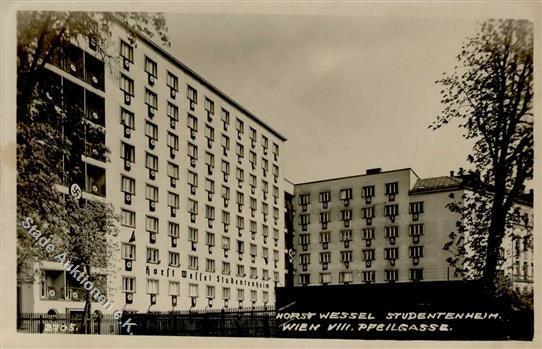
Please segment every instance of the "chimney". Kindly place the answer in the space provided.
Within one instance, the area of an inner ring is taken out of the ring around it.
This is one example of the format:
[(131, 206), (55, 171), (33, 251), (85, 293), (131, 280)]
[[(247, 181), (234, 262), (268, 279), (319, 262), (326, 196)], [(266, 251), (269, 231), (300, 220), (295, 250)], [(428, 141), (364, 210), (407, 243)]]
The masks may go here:
[(366, 172), (367, 175), (372, 174), (376, 174), (381, 173), (382, 169), (380, 168), (370, 168), (372, 169), (367, 169)]
[(459, 170), (459, 174), (461, 177), (464, 173), (464, 171), (463, 167), (460, 167)]
[(450, 177), (454, 177), (454, 171), (450, 171)]

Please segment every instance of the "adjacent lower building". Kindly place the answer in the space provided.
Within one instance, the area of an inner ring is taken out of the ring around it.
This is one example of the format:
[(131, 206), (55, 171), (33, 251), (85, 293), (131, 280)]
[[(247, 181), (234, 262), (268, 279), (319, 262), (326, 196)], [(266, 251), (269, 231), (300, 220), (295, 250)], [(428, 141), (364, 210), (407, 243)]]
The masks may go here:
[[(284, 284), (285, 266), (284, 234), (285, 222), (284, 182), (282, 176), (282, 145), (287, 140), (284, 136), (140, 33), (130, 34), (120, 21), (112, 20), (112, 48), (118, 55), (119, 65), (106, 68), (91, 40), (84, 41), (84, 46), (66, 42), (47, 67), (45, 78), (51, 91), (58, 90), (58, 95), (51, 93), (48, 97), (60, 110), (71, 111), (74, 107), (84, 112), (86, 124), (101, 131), (80, 145), (84, 150), (76, 160), (85, 175), (59, 184), (59, 190), (67, 194), (74, 183), (82, 187), (82, 200), (95, 200), (111, 203), (120, 215), (119, 250), (112, 254), (110, 263), (115, 271), (100, 275), (103, 292), (118, 310), (142, 312), (213, 308), (262, 306), (274, 304), (274, 286)], [(20, 289), (20, 311), (60, 313), (82, 311), (84, 290), (59, 263), (45, 261), (35, 266), (39, 277), (32, 283), (25, 283)], [(97, 149), (96, 144), (106, 145), (111, 153), (105, 154)], [(106, 312), (100, 304), (92, 303), (93, 310)], [(62, 124), (62, 132), (69, 133), (68, 125)]]
[[(448, 209), (447, 205), (452, 197), (459, 198), (469, 190), (463, 174), (421, 179), (411, 168), (387, 171), (377, 168), (368, 170), (365, 174), (296, 184), (294, 190), (294, 282), (295, 286), (400, 282), (445, 281), (458, 280), (462, 278), (446, 260), (452, 254), (442, 248), (449, 240), (449, 234), (455, 230), (459, 217)], [(532, 287), (533, 273), (533, 255), (532, 246), (527, 246), (528, 230), (519, 226), (513, 242), (513, 252), (509, 239), (504, 240), (501, 254), (514, 257), (514, 262), (507, 258), (501, 269), (513, 276), (515, 287)], [(532, 198), (530, 203), (517, 204), (532, 214)]]

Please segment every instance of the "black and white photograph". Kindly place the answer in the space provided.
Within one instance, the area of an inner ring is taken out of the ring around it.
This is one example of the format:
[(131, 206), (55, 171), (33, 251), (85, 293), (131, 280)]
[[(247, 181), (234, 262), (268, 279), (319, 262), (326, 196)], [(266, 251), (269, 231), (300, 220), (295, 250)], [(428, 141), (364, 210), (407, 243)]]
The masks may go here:
[(2, 226), (2, 347), (185, 347), (307, 347), (325, 345), (349, 347), (400, 346), (467, 346), (535, 348), (541, 346), (539, 315), (539, 265), (540, 200), (534, 201), (541, 184), (538, 172), (539, 118), (540, 2), (268, 2), (192, 2), (148, 3), (14, 2), (2, 4)]

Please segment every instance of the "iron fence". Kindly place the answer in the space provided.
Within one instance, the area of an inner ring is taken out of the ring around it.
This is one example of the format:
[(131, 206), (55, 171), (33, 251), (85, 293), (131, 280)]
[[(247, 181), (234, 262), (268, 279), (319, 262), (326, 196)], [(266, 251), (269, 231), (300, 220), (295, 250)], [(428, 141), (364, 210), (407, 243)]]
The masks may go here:
[[(17, 317), (17, 331), (23, 333), (38, 333), (61, 334), (77, 334), (83, 332), (83, 323), (80, 315), (76, 316), (67, 314), (52, 315), (45, 313), (20, 313)], [(103, 315), (97, 315), (93, 314), (92, 317), (86, 320), (89, 329), (91, 334), (120, 334), (120, 321), (114, 319), (112, 315), (107, 314)]]

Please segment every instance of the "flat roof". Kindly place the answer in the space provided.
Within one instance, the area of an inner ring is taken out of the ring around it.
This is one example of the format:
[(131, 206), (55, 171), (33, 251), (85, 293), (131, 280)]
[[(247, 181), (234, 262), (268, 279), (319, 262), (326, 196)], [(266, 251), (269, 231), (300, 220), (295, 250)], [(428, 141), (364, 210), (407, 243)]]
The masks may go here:
[[(183, 63), (157, 44), (150, 38), (136, 30), (134, 32), (137, 36), (140, 39), (172, 63), (205, 86), (224, 99), (235, 107), (246, 114), (258, 124), (266, 129), (283, 141), (287, 141), (287, 138), (251, 112), (241, 105), (200, 75)], [(132, 31), (124, 21), (113, 13), (106, 13), (114, 20), (125, 28), (127, 28)]]
[(386, 173), (396, 172), (409, 170), (409, 171), (413, 172), (415, 176), (419, 179), (420, 178), (412, 168), (401, 168), (403, 169), (398, 169), (385, 171), (381, 171), (377, 173), (362, 174), (347, 176), (339, 177), (335, 177), (326, 179), (297, 183), (293, 184), (296, 186), (299, 185), (303, 185), (316, 183), (332, 181), (346, 179), (360, 177), (370, 176), (374, 175), (378, 175)]

